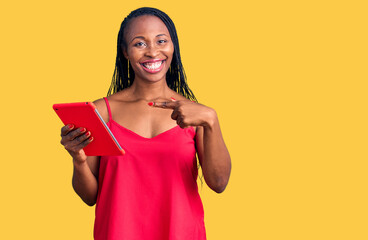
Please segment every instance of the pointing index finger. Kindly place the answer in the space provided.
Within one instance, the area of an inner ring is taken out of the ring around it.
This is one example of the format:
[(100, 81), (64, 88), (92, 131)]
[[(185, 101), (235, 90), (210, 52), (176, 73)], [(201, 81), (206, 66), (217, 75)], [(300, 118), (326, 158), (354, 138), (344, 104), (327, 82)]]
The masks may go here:
[(176, 107), (178, 103), (176, 102), (170, 101), (172, 102), (150, 102), (149, 105), (154, 107), (165, 108), (174, 109)]

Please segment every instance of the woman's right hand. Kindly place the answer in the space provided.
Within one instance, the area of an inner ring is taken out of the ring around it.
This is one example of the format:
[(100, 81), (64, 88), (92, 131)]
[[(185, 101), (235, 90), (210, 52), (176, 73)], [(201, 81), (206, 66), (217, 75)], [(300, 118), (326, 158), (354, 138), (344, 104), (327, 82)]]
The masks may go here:
[(60, 142), (65, 148), (73, 158), (73, 161), (77, 163), (83, 163), (87, 161), (87, 157), (83, 149), (86, 146), (91, 142), (93, 141), (93, 137), (91, 137), (91, 132), (87, 131), (86, 129), (82, 127), (75, 129), (74, 130), (74, 125), (70, 124), (69, 124), (62, 127), (61, 132), (61, 136), (62, 138)]

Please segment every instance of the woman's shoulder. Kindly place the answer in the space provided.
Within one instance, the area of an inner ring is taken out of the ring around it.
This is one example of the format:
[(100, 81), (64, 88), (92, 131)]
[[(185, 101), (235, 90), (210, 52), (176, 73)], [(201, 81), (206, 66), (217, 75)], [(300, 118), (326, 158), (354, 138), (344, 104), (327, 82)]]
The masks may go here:
[(107, 122), (109, 121), (109, 111), (107, 105), (111, 106), (111, 102), (114, 106), (114, 102), (120, 101), (118, 102), (124, 101), (129, 99), (126, 89), (125, 89), (106, 97), (107, 101), (107, 103), (104, 98), (105, 97), (102, 97), (92, 102), (95, 104), (95, 105), (98, 111), (106, 123)]
[(101, 99), (98, 99), (92, 102), (95, 104), (95, 105), (99, 113), (105, 122), (108, 122), (109, 120), (109, 114), (107, 106), (105, 100), (103, 98), (99, 98)]

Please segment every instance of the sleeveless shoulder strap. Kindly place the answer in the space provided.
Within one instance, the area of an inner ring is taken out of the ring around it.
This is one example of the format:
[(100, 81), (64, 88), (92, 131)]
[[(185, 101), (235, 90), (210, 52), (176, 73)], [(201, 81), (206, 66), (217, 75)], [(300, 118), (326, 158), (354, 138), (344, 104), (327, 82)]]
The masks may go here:
[(109, 121), (113, 119), (112, 118), (111, 109), (108, 101), (106, 97), (104, 97), (105, 102), (108, 110), (109, 120)]

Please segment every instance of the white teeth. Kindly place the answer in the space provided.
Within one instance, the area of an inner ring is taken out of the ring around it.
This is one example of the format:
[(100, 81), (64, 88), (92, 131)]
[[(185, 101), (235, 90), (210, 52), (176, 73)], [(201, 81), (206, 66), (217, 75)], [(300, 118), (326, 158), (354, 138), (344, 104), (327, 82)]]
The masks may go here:
[(156, 69), (160, 67), (162, 63), (162, 61), (158, 61), (160, 62), (149, 63), (145, 63), (143, 64), (144, 66), (145, 67), (151, 70), (152, 70)]

